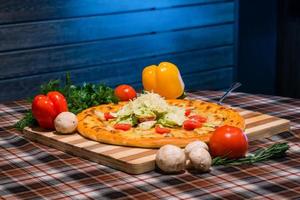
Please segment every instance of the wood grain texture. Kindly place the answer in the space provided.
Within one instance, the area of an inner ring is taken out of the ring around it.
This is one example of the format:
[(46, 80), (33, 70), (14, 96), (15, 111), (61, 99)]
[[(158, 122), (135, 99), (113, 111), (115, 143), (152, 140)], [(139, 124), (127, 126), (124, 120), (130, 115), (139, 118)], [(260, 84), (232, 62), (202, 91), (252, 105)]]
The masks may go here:
[(221, 89), (225, 87), (226, 88), (230, 87), (231, 82), (232, 84), (233, 78), (233, 70), (232, 65), (228, 67), (222, 68), (220, 69), (202, 72), (193, 73), (191, 74), (183, 75), (183, 80), (189, 84), (185, 85), (187, 90), (196, 90), (199, 86), (200, 83), (203, 90), (207, 90), (211, 88), (215, 88), (215, 90)]
[[(141, 174), (153, 170), (155, 167), (155, 159), (156, 149), (151, 149), (127, 147), (103, 144), (88, 140), (78, 134), (68, 135), (58, 135), (54, 132), (44, 131), (39, 128), (25, 128), (24, 131), (25, 136), (30, 139), (72, 154), (119, 170), (132, 174)], [(245, 119), (246, 125), (246, 129), (245, 133), (247, 134), (249, 140), (261, 139), (267, 137), (289, 130), (290, 124), (289, 126), (290, 121), (256, 112), (241, 109), (237, 109)]]
[(95, 15), (104, 15), (123, 12), (131, 12), (143, 10), (150, 10), (163, 9), (172, 7), (189, 6), (200, 4), (223, 2), (227, 0), (121, 0), (83, 0), (26, 0), (0, 0), (0, 24), (13, 23), (19, 22), (51, 20), (65, 18), (71, 18)]
[(66, 19), (44, 22), (46, 21), (39, 22), (19, 24), (14, 25), (0, 26), (0, 51), (24, 49), (50, 46), (74, 43), (78, 43), (97, 40), (110, 39), (121, 37), (125, 37), (134, 35), (154, 33), (201, 26), (232, 22), (234, 20), (233, 11), (234, 4), (230, 2), (228, 3), (177, 8), (162, 10), (156, 10), (128, 13), (100, 16), (85, 17), (85, 18)]
[[(6, 100), (10, 96), (14, 96), (14, 98), (19, 99), (26, 95), (32, 95), (37, 94), (39, 85), (50, 79), (57, 78), (64, 79), (65, 73), (55, 73), (51, 74), (46, 74), (42, 76), (39, 75), (22, 78), (15, 79), (7, 81), (0, 82), (0, 87), (2, 88), (2, 92), (0, 94), (0, 98)], [(130, 70), (130, 68), (121, 67), (114, 71), (106, 71), (101, 68), (91, 71), (83, 69), (78, 71), (74, 71), (73, 76), (76, 75), (77, 77), (75, 84), (79, 84), (83, 82), (78, 82), (78, 80), (86, 79), (85, 74), (91, 76), (93, 73), (93, 76), (96, 80), (89, 79), (91, 83), (99, 83), (99, 79), (96, 79), (102, 76), (100, 82), (114, 87), (117, 85), (126, 83), (131, 85), (138, 90), (142, 89), (141, 80), (141, 74), (129, 72), (125, 79), (126, 70)], [(183, 80), (187, 82), (186, 87), (187, 90), (196, 90), (198, 87), (207, 88), (221, 89), (231, 84), (232, 78), (232, 67), (224, 68), (220, 67), (222, 68), (209, 71), (195, 73), (188, 75), (182, 75)], [(187, 81), (191, 81), (190, 83)]]
[(234, 24), (235, 20), (234, 11), (236, 2), (231, 0), (121, 0), (27, 0), (0, 0), (0, 65), (1, 69), (0, 78), (0, 102), (28, 97), (35, 94), (40, 84), (51, 79), (62, 78), (66, 71), (71, 72), (75, 83), (90, 82), (102, 82), (114, 86), (120, 83), (132, 83), (135, 87), (141, 88), (140, 73), (143, 67), (163, 61), (170, 61), (180, 66), (187, 88), (195, 89), (214, 89), (225, 88), (232, 80), (232, 74), (235, 70), (234, 51), (235, 46), (234, 31)]
[(147, 57), (156, 56), (177, 52), (182, 52), (200, 49), (211, 48), (222, 45), (229, 45), (233, 43), (233, 25), (221, 25), (223, 26), (201, 28), (172, 32), (143, 36), (139, 36), (127, 38), (122, 38), (113, 40), (109, 40), (57, 47), (4, 53), (0, 53), (0, 57), (2, 70), (1, 69), (0, 79), (12, 77), (43, 73), (64, 70), (68, 70), (76, 68), (81, 68), (92, 65), (99, 65), (136, 59)]

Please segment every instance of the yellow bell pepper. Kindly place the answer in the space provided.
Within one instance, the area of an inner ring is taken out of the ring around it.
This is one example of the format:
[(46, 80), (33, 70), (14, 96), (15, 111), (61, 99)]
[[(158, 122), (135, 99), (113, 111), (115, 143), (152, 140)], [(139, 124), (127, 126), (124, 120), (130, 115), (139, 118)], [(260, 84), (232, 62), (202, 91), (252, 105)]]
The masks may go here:
[(168, 62), (161, 62), (158, 66), (154, 65), (149, 66), (144, 68), (143, 72), (142, 73), (142, 80), (144, 88), (147, 91), (152, 91), (159, 94), (164, 97), (168, 99), (175, 99), (179, 97), (183, 94), (184, 90), (184, 83), (182, 79), (179, 71), (176, 65), (173, 64)]

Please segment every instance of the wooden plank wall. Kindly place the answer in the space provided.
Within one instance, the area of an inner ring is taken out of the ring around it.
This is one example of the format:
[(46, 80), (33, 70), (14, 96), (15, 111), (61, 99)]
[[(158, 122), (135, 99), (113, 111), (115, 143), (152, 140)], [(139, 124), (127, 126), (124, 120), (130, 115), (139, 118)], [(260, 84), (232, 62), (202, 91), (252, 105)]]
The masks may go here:
[(51, 79), (61, 78), (69, 71), (76, 84), (87, 82), (101, 82), (113, 86), (123, 83), (131, 84), (137, 88), (141, 88), (141, 72), (143, 67), (163, 61), (170, 61), (175, 63), (180, 67), (187, 89), (219, 89), (227, 87), (232, 82), (235, 69), (235, 1), (219, 0), (83, 0), (0, 0), (0, 101), (4, 101), (23, 98), (36, 93), (40, 84)]

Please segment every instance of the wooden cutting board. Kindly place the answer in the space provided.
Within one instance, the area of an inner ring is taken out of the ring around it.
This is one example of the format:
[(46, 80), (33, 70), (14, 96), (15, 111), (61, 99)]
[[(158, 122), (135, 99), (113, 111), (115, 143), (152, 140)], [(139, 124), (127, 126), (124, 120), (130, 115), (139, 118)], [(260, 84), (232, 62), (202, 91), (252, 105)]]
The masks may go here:
[[(46, 131), (39, 128), (30, 128), (28, 127), (23, 130), (25, 136), (30, 139), (55, 148), (62, 151), (78, 156), (82, 158), (102, 164), (128, 173), (133, 174), (139, 174), (153, 170), (155, 167), (155, 159), (156, 149), (148, 149), (142, 148), (126, 147), (104, 144), (87, 139), (78, 134), (66, 135), (60, 135), (53, 132)], [(246, 110), (236, 109), (245, 118), (246, 126), (246, 133), (249, 140), (261, 139), (267, 137), (289, 130), (290, 124), (289, 126), (290, 121), (256, 112)]]

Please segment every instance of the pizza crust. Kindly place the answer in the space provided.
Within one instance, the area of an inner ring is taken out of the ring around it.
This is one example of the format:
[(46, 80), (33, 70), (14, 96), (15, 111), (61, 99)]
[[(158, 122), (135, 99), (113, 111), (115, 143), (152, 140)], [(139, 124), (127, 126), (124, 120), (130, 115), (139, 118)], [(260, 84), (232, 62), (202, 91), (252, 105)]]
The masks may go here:
[[(77, 115), (78, 121), (78, 125), (77, 129), (80, 134), (87, 138), (104, 143), (125, 146), (130, 146), (148, 148), (158, 148), (167, 144), (172, 144), (180, 147), (184, 147), (189, 143), (196, 140), (200, 140), (206, 142), (208, 142), (213, 132), (205, 130), (199, 133), (199, 131), (188, 131), (181, 128), (175, 128), (171, 129), (171, 133), (163, 135), (155, 133), (154, 128), (146, 131), (139, 130), (138, 128), (132, 128), (128, 131), (117, 130), (112, 128), (107, 122), (100, 119), (95, 115), (95, 111), (108, 112), (115, 112), (122, 108), (127, 102), (120, 102), (117, 104), (111, 104), (101, 105), (87, 109)], [(215, 121), (220, 120), (222, 125), (229, 125), (238, 127), (244, 130), (245, 126), (244, 119), (233, 109), (215, 104), (198, 100), (167, 100), (168, 104), (190, 108), (194, 108), (198, 112), (207, 117), (213, 116)]]

